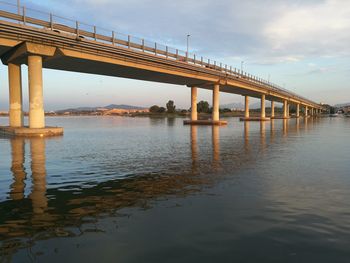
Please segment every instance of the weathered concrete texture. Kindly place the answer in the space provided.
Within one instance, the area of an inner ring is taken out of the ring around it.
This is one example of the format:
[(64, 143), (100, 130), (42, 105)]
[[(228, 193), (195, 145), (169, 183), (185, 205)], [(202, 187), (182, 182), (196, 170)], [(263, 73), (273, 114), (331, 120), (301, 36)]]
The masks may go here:
[(44, 106), (43, 101), (43, 89), (42, 66), (42, 57), (38, 56), (30, 55), (28, 59), (29, 93), (29, 128), (44, 128), (45, 126)]
[(58, 136), (63, 135), (63, 128), (61, 127), (54, 127), (36, 128), (22, 127), (18, 127), (0, 126), (0, 134), (4, 135), (15, 136), (31, 137), (34, 136), (44, 137), (51, 136)]
[(184, 123), (184, 125), (216, 125), (220, 126), (223, 125), (227, 125), (227, 121), (217, 120), (219, 121), (211, 120), (198, 120), (194, 121), (190, 120), (185, 120)]
[(260, 117), (247, 117), (249, 118), (245, 117), (241, 117), (240, 120), (241, 121), (270, 121), (271, 118), (269, 117), (262, 117), (264, 118)]
[(22, 127), (23, 123), (24, 117), (22, 109), (22, 91), (21, 70), (21, 66), (10, 63), (8, 65), (9, 93), (9, 125), (12, 127)]

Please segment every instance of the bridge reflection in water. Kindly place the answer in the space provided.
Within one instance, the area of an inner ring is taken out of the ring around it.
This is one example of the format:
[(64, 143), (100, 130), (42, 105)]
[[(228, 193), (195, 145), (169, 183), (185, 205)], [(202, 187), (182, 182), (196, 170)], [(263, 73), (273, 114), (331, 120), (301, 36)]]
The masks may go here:
[[(0, 251), (1, 259), (13, 254), (20, 248), (32, 246), (34, 241), (50, 238), (75, 236), (85, 234), (82, 225), (96, 221), (103, 216), (116, 216), (122, 208), (137, 207), (144, 209), (149, 209), (152, 201), (166, 198), (172, 196), (186, 196), (200, 192), (205, 187), (210, 187), (218, 180), (224, 176), (231, 176), (238, 171), (240, 167), (253, 162), (259, 159), (258, 154), (262, 154), (276, 141), (288, 135), (297, 135), (300, 131), (307, 132), (311, 127), (310, 123), (318, 120), (306, 119), (301, 123), (297, 120), (272, 121), (270, 126), (267, 122), (255, 123), (244, 122), (244, 132), (241, 138), (228, 142), (228, 138), (219, 135), (229, 128), (189, 126), (189, 153), (192, 160), (186, 170), (180, 174), (145, 174), (123, 179), (118, 179), (101, 182), (90, 188), (83, 188), (78, 191), (76, 186), (64, 191), (58, 188), (51, 187), (47, 189), (46, 152), (46, 143), (48, 138), (33, 138), (27, 139), (17, 138), (9, 139), (12, 152), (12, 162), (11, 169), (13, 177), (13, 181), (9, 188), (8, 200), (0, 202), (0, 240), (2, 244)], [(200, 134), (210, 131), (211, 135), (211, 161), (209, 156), (204, 159), (201, 151)], [(25, 156), (26, 143), (30, 151), (30, 171), (25, 168)], [(30, 175), (31, 181), (30, 195), (25, 196), (26, 181)], [(271, 140), (266, 141), (268, 135)], [(226, 173), (219, 172), (224, 169)], [(20, 243), (17, 238), (22, 238)], [(260, 125), (259, 129), (254, 125)]]

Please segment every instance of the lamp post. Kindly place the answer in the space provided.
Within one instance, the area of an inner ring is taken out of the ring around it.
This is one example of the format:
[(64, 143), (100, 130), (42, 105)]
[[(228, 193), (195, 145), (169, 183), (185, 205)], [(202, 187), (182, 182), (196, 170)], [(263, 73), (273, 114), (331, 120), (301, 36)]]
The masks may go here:
[(19, 16), (21, 12), (20, 9), (20, 0), (17, 0), (17, 4), (18, 14)]
[(243, 73), (243, 67), (244, 61), (241, 61), (241, 73)]
[(189, 49), (189, 42), (190, 34), (188, 34), (187, 37), (187, 46), (186, 57), (188, 57)]

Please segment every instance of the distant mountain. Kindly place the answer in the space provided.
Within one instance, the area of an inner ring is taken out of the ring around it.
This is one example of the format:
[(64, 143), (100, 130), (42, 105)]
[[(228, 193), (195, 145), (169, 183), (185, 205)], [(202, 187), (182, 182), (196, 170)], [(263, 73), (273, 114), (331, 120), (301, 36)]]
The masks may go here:
[(220, 105), (220, 108), (224, 109), (222, 108), (237, 109), (242, 109), (240, 110), (244, 109), (244, 104), (242, 103), (228, 103), (230, 104), (226, 104)]
[(112, 109), (123, 109), (127, 110), (131, 109), (140, 110), (145, 109), (145, 107), (134, 106), (130, 105), (120, 104), (121, 105), (115, 104), (112, 104), (108, 105), (104, 107), (101, 108)]
[[(238, 109), (242, 110), (246, 107), (245, 106), (244, 104), (239, 102), (240, 103), (232, 103), (220, 105), (220, 108)], [(256, 102), (249, 105), (250, 110), (251, 109), (259, 109), (261, 105), (260, 106), (260, 102)], [(270, 106), (269, 103), (266, 103), (266, 107), (268, 107)]]
[(71, 112), (93, 112), (99, 110), (108, 110), (115, 109), (132, 110), (130, 109), (140, 110), (147, 109), (144, 107), (134, 106), (130, 105), (120, 104), (121, 105), (115, 104), (111, 104), (103, 107), (83, 107), (71, 108), (59, 110), (55, 111), (58, 113)]

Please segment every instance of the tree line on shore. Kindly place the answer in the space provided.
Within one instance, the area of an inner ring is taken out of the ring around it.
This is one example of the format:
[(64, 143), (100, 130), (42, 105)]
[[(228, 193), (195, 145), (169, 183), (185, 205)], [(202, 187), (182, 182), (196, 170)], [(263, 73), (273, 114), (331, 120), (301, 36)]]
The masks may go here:
[[(176, 106), (173, 100), (169, 100), (166, 104), (165, 107), (156, 105), (154, 105), (149, 108), (149, 112), (155, 114), (174, 114), (178, 113), (185, 114), (191, 111), (191, 108), (187, 109), (189, 110), (183, 109), (176, 109)], [(212, 112), (212, 108), (207, 101), (199, 101), (197, 104), (197, 112), (200, 113), (207, 114), (211, 114)], [(242, 112), (241, 111), (243, 110), (234, 110), (227, 108), (221, 108), (219, 109), (220, 113), (228, 113), (238, 111)], [(249, 111), (256, 112), (260, 112), (260, 109), (252, 109)], [(277, 112), (281, 111), (282, 113), (282, 109), (276, 107), (275, 111)], [(291, 108), (291, 112), (295, 111), (295, 110), (292, 106)], [(269, 109), (267, 106), (266, 110), (269, 111)]]

